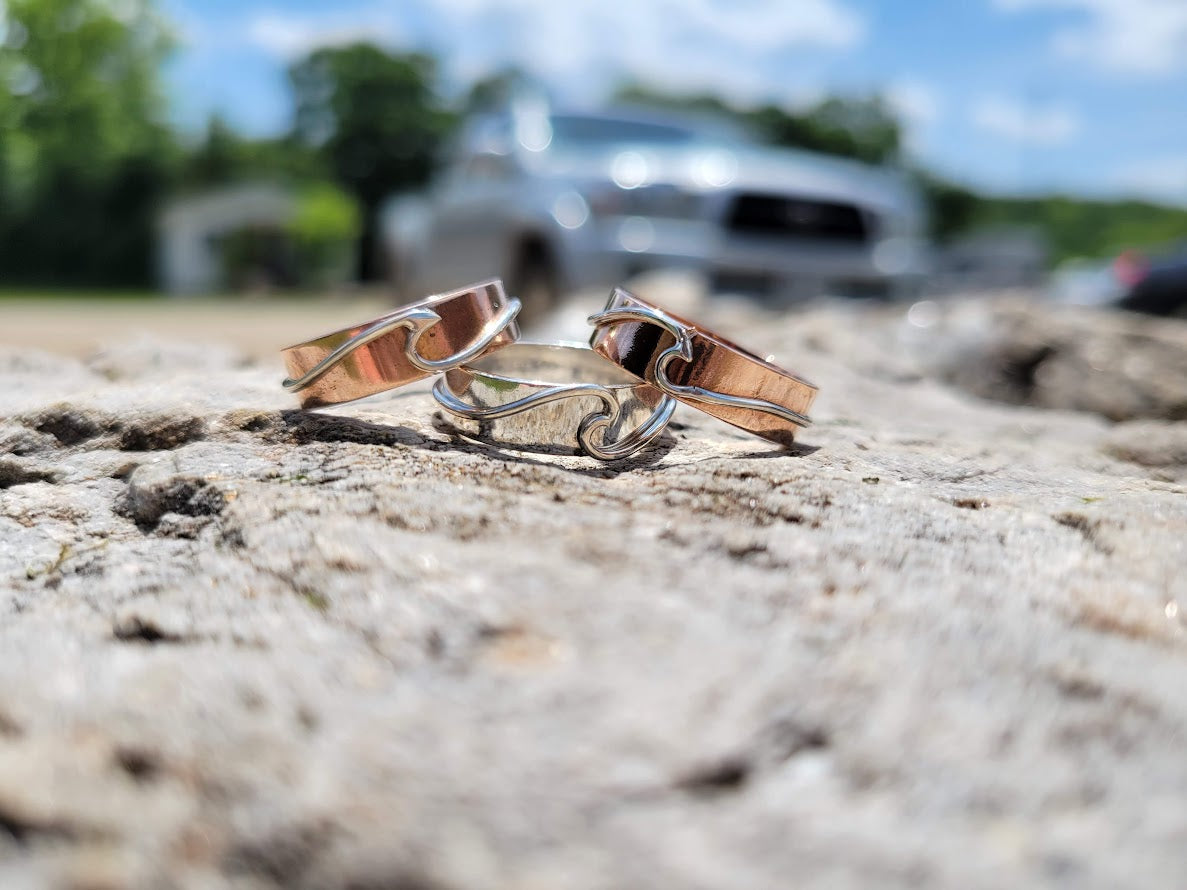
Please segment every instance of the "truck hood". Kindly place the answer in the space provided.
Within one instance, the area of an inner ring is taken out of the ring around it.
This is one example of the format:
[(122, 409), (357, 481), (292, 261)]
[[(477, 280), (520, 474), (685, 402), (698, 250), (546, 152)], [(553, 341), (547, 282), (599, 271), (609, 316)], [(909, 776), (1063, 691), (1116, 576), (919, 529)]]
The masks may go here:
[(642, 180), (639, 185), (672, 185), (689, 190), (707, 192), (720, 189), (851, 203), (883, 212), (914, 214), (917, 208), (915, 193), (900, 172), (804, 151), (743, 145), (657, 146), (646, 144), (621, 144), (595, 151), (556, 149), (539, 158), (544, 172), (575, 179), (611, 182), (625, 169)]

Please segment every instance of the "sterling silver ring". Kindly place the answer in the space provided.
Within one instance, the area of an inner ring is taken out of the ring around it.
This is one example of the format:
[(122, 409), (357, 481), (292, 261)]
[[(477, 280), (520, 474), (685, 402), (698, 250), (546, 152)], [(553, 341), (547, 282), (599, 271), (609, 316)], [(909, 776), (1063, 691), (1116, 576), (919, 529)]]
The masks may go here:
[(432, 392), (441, 408), (459, 420), (458, 429), (483, 441), (514, 446), (554, 445), (606, 461), (629, 457), (656, 439), (667, 426), (677, 402), (607, 361), (583, 345), (564, 343), (549, 344), (520, 342), (448, 371), (436, 383)]

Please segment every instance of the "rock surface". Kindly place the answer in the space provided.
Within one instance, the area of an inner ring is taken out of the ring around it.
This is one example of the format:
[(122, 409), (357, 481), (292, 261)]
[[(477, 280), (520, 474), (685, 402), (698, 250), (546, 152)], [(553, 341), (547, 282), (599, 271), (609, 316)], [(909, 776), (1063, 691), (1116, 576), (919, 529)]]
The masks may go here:
[[(424, 387), (325, 413), (300, 413), (277, 387), (278, 365), (245, 363), (231, 350), (135, 344), (80, 362), (7, 347), (0, 359), (0, 887), (570, 888), (1181, 886), (1187, 831), (1187, 437), (1183, 323), (1134, 321), (1006, 303), (877, 309), (835, 305), (778, 317), (731, 302), (687, 306), (657, 283), (654, 296), (780, 358), (821, 385), (816, 424), (789, 453), (683, 408), (663, 446), (620, 467), (544, 452), (498, 450), (450, 436)], [(1055, 332), (1093, 351), (1087, 375), (1071, 360), (1011, 397), (987, 380), (993, 357), (1032, 350)], [(952, 346), (978, 312), (981, 349)], [(967, 389), (1033, 406), (981, 401)], [(1094, 379), (1115, 387), (1105, 406)]]

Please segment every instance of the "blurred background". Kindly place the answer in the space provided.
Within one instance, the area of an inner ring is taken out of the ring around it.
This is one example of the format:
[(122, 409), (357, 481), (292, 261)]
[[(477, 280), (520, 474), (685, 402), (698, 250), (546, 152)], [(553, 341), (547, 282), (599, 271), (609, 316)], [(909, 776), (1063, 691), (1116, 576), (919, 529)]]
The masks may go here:
[(336, 0), (0, 0), (0, 339), (85, 343), (98, 329), (221, 299), (205, 323), (227, 326), (227, 302), (274, 320), (280, 299), (302, 334), (313, 295), (385, 304), (499, 274), (539, 318), (570, 293), (671, 266), (696, 270), (712, 293), (741, 293), (779, 307), (825, 296), (877, 300), (950, 298), (1011, 287), (1038, 298), (1177, 314), (1187, 307), (1187, 8), (1181, 0), (984, 0), (895, 4), (864, 0), (642, 0), (627, 7), (591, 0)]

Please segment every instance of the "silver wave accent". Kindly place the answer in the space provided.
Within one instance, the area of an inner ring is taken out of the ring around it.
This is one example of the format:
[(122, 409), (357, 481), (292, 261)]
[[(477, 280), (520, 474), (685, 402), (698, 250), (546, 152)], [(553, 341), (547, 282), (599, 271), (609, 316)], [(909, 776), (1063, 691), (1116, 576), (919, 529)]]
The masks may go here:
[(438, 379), (433, 389), (433, 395), (442, 408), (455, 416), (478, 422), (495, 420), (518, 414), (546, 404), (576, 397), (591, 396), (601, 400), (602, 411), (588, 413), (578, 424), (577, 440), (582, 450), (589, 456), (605, 461), (621, 459), (629, 456), (647, 445), (665, 429), (676, 407), (674, 400), (665, 396), (646, 421), (616, 442), (607, 441), (606, 434), (621, 418), (622, 406), (610, 389), (602, 385), (590, 383), (553, 386), (501, 405), (480, 407), (468, 404), (450, 391), (445, 379)]
[(299, 378), (285, 378), (283, 386), (288, 392), (297, 392), (310, 386), (359, 348), (398, 328), (407, 328), (410, 332), (405, 345), (405, 356), (414, 367), (429, 373), (438, 373), (468, 362), (481, 355), (489, 346), (515, 319), (521, 308), (520, 300), (510, 297), (499, 313), (484, 325), (477, 339), (470, 345), (451, 356), (437, 360), (426, 359), (419, 352), (418, 345), (422, 335), (441, 321), (440, 315), (431, 309), (420, 306), (412, 306), (379, 319), (333, 351), (313, 368)]
[(754, 410), (773, 415), (802, 427), (809, 427), (812, 422), (808, 416), (767, 400), (730, 395), (695, 386), (686, 386), (673, 383), (667, 374), (667, 367), (678, 358), (687, 363), (693, 362), (692, 338), (686, 326), (661, 311), (647, 307), (631, 307), (605, 310), (590, 316), (587, 321), (596, 327), (607, 324), (631, 321), (656, 324), (675, 337), (676, 343), (659, 355), (655, 363), (654, 381), (648, 381), (667, 395), (693, 402)]

